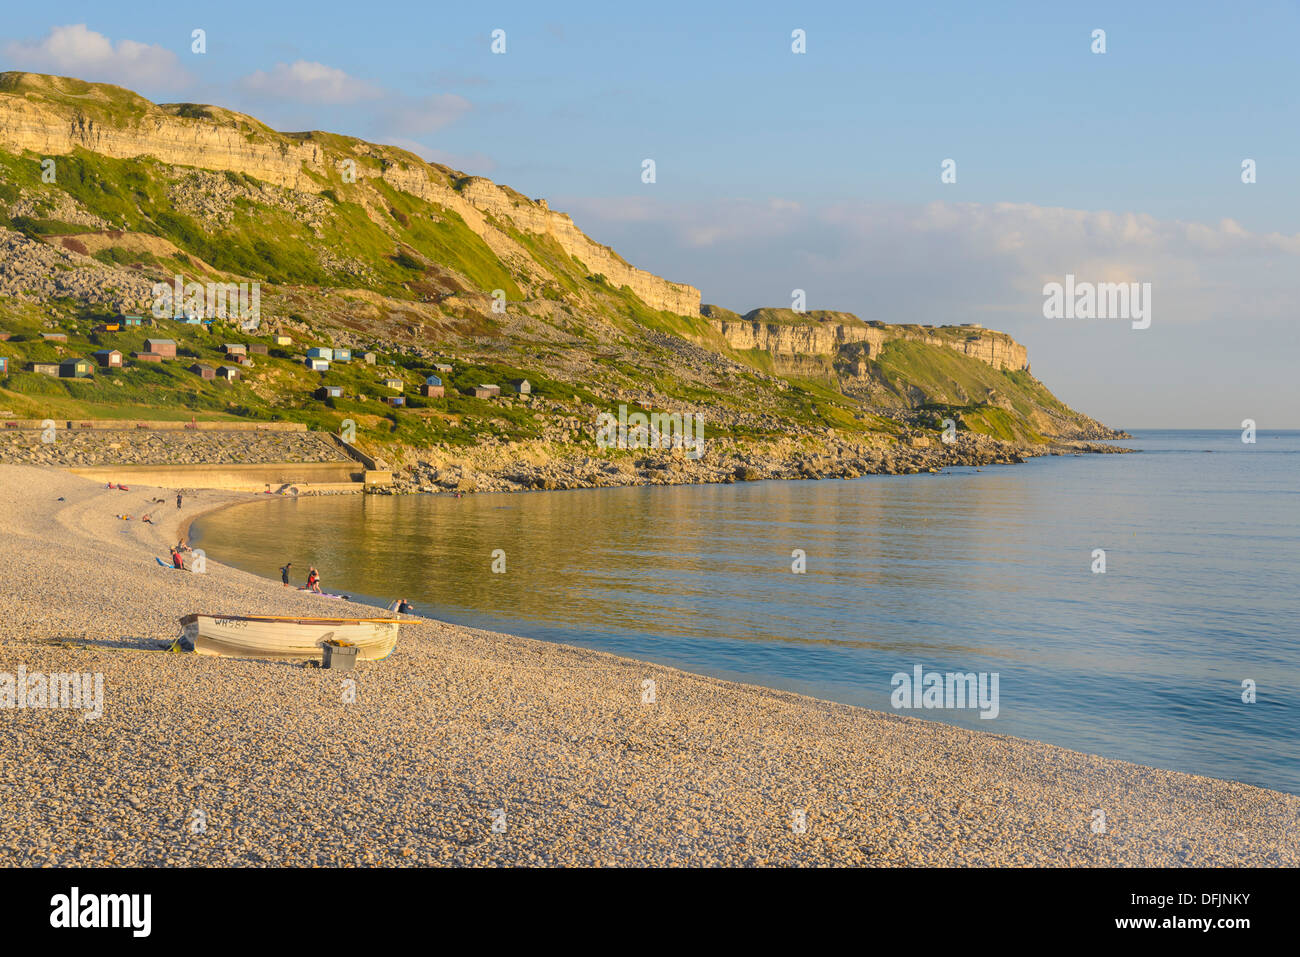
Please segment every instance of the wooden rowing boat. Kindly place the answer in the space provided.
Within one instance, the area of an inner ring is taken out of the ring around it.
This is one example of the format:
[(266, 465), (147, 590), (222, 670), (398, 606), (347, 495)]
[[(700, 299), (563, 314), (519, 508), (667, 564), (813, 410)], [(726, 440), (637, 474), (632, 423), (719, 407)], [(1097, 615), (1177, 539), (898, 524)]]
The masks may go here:
[(381, 660), (389, 655), (397, 643), (399, 621), (391, 618), (321, 618), (190, 614), (181, 619), (184, 638), (198, 654), (283, 659), (320, 658), (325, 642), (343, 642), (359, 647), (358, 659), (365, 661)]

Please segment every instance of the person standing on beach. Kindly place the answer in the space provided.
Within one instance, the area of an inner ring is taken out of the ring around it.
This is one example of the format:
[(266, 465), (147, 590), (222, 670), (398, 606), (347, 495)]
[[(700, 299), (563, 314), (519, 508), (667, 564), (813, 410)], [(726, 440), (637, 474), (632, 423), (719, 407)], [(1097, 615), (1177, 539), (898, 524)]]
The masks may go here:
[(319, 574), (314, 566), (310, 566), (307, 580), (307, 584), (310, 590), (315, 593), (321, 593)]
[(182, 494), (178, 491), (176, 498), (176, 503), (178, 511), (182, 508)]
[(283, 587), (289, 587), (290, 583), (289, 578), (290, 570), (292, 563), (288, 563), (280, 569)]

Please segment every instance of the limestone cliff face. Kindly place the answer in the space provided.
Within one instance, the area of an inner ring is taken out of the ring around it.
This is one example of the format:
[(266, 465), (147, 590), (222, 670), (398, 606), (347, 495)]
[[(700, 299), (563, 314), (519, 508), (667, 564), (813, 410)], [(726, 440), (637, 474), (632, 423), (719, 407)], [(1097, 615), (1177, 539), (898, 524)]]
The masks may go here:
[(999, 369), (1021, 370), (1029, 368), (1026, 348), (1004, 333), (972, 326), (947, 326), (930, 333), (920, 326), (869, 324), (848, 313), (813, 312), (797, 314), (790, 310), (756, 310), (737, 320), (713, 318), (712, 323), (732, 348), (740, 350), (762, 350), (780, 357), (815, 356), (834, 356), (845, 346), (857, 343), (865, 344), (866, 359), (876, 359), (886, 342), (904, 340), (954, 349)]
[(1004, 333), (989, 331), (984, 331), (977, 335), (965, 338), (959, 342), (949, 340), (944, 344), (958, 349), (967, 355), (981, 360), (999, 370), (1030, 370), (1026, 347), (1020, 344)]
[(527, 252), (506, 233), (496, 228), (488, 218), (511, 225), (522, 232), (551, 238), (568, 254), (579, 260), (593, 274), (602, 274), (616, 287), (626, 285), (651, 308), (686, 315), (697, 315), (700, 307), (701, 291), (691, 286), (669, 281), (628, 264), (609, 247), (596, 243), (579, 230), (568, 215), (550, 210), (545, 200), (532, 201), (481, 177), (471, 177), (455, 189), (432, 179), (426, 169), (402, 164), (391, 164), (382, 171), (382, 178), (394, 187), (454, 210), (500, 255), (511, 257), (526, 256)]
[(551, 237), (570, 255), (578, 259), (594, 274), (603, 274), (616, 287), (626, 285), (640, 298), (653, 308), (684, 315), (698, 315), (701, 301), (700, 291), (692, 286), (671, 282), (629, 265), (610, 248), (594, 242), (577, 228), (568, 215), (550, 210), (545, 200), (534, 202), (511, 194), (490, 180), (475, 176), (461, 188), (465, 198), (478, 209), (497, 218), (510, 220), (522, 231)]
[(171, 116), (161, 111), (134, 118), (129, 126), (110, 125), (85, 114), (69, 113), (66, 108), (24, 97), (0, 93), (0, 145), (15, 152), (28, 150), (46, 157), (68, 154), (78, 147), (114, 158), (150, 157), (172, 164), (242, 172), (286, 188), (316, 191), (322, 188), (305, 175), (305, 167), (320, 168), (324, 158), (321, 148), (315, 143), (294, 144), (286, 140), (277, 142), (257, 133), (207, 121)]
[[(626, 285), (651, 308), (689, 315), (699, 314), (700, 291), (688, 285), (671, 282), (626, 263), (609, 248), (591, 240), (575, 226), (569, 216), (550, 210), (544, 200), (535, 202), (482, 178), (472, 177), (453, 187), (440, 169), (421, 162), (410, 153), (334, 137), (328, 147), (312, 134), (281, 135), (248, 116), (206, 106), (207, 118), (183, 116), (122, 90), (51, 77), (25, 74), (0, 74), (0, 147), (13, 152), (30, 151), (41, 156), (59, 156), (80, 148), (116, 159), (150, 157), (169, 164), (243, 173), (284, 188), (318, 193), (329, 184), (323, 176), (336, 173), (342, 160), (355, 159), (357, 180), (379, 177), (393, 187), (456, 211), (498, 256), (518, 263), (531, 257), (501, 226), (553, 239), (566, 253), (580, 260), (590, 272), (603, 274), (615, 287)], [(352, 153), (342, 152), (334, 140), (352, 144)], [(87, 97), (84, 109), (76, 105), (79, 94)]]
[(767, 323), (743, 319), (739, 321), (715, 320), (714, 325), (733, 348), (741, 350), (761, 350), (782, 356), (831, 355), (837, 352), (841, 346), (852, 343), (866, 343), (870, 358), (878, 355), (886, 337), (882, 329), (864, 324), (852, 325), (829, 323), (798, 325)]

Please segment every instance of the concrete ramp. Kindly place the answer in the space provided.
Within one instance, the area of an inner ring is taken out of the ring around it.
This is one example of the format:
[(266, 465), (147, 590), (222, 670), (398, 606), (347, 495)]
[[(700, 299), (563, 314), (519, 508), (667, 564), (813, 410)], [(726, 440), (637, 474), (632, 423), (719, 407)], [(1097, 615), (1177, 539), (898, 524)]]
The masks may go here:
[(68, 469), (74, 474), (99, 481), (176, 488), (203, 488), (261, 492), (269, 485), (273, 491), (285, 486), (295, 486), (303, 490), (360, 490), (366, 481), (366, 469), (357, 462), (331, 462), (327, 463), (300, 463), (169, 465), (110, 465), (79, 467)]

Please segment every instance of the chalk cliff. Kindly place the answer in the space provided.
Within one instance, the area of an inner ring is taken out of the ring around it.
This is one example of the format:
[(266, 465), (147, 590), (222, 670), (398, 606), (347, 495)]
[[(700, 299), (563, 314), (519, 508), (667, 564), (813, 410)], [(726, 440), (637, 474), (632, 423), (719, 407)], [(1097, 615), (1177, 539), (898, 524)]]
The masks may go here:
[(762, 350), (781, 357), (814, 356), (835, 356), (847, 345), (864, 344), (865, 358), (876, 359), (885, 344), (896, 339), (952, 348), (1000, 370), (1016, 371), (1029, 368), (1026, 348), (1006, 334), (972, 325), (932, 327), (865, 322), (851, 313), (824, 311), (797, 313), (789, 309), (756, 309), (742, 317), (723, 318), (724, 311), (705, 305), (703, 312), (731, 347), (740, 350)]
[[(568, 216), (501, 184), (422, 160), (408, 151), (326, 132), (280, 133), (250, 116), (207, 104), (158, 105), (119, 87), (24, 73), (0, 73), (0, 322), (27, 366), (65, 357), (39, 334), (54, 328), (90, 336), (105, 307), (126, 312), (150, 311), (157, 281), (260, 282), (263, 320), (295, 341), (388, 353), (392, 369), (452, 365), (456, 375), (441, 397), (412, 396), (406, 412), (376, 417), (372, 382), (348, 380), (348, 365), (328, 372), (350, 390), (337, 414), (428, 443), (573, 442), (583, 418), (624, 403), (647, 409), (703, 408), (716, 426), (738, 435), (823, 436), (838, 430), (888, 442), (912, 428), (935, 429), (943, 411), (966, 430), (1016, 441), (1109, 435), (1104, 427), (1064, 407), (1028, 370), (1026, 349), (1009, 336), (973, 325), (937, 327), (867, 321), (847, 312), (756, 309), (744, 315), (701, 303), (698, 289), (640, 270), (582, 232)], [(299, 362), (281, 368), (262, 358), (241, 385), (213, 395), (194, 393), (186, 373), (172, 386), (192, 407), (314, 417), (320, 412), (316, 382)], [(534, 385), (528, 398), (476, 406), (475, 383), (525, 379)], [(75, 385), (97, 402), (119, 403), (138, 368)], [(25, 368), (14, 379), (37, 413), (51, 383)], [(66, 347), (83, 355), (104, 342), (84, 337)], [(201, 330), (189, 354), (207, 355)], [(153, 401), (153, 385), (136, 397)]]
[(518, 264), (530, 258), (508, 230), (549, 238), (593, 274), (603, 274), (614, 287), (626, 285), (651, 308), (692, 316), (699, 313), (700, 291), (688, 285), (672, 282), (627, 264), (613, 250), (590, 239), (576, 227), (569, 216), (480, 177), (466, 177), (441, 165), (425, 163), (410, 152), (337, 135), (313, 132), (288, 134), (277, 132), (252, 117), (217, 107), (188, 104), (158, 105), (122, 88), (58, 77), (24, 73), (0, 73), (0, 149), (54, 157), (82, 149), (117, 159), (152, 158), (163, 163), (243, 174), (288, 189), (319, 194), (330, 186), (347, 160), (358, 182), (377, 178), (395, 188), (457, 212), (499, 257)]

